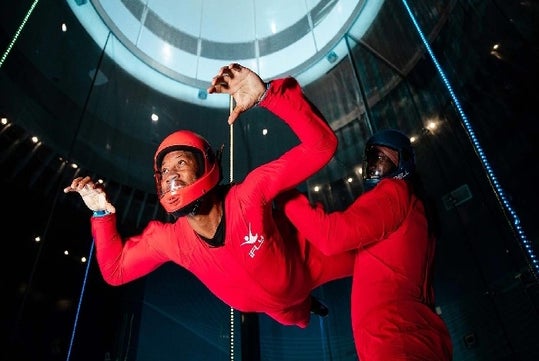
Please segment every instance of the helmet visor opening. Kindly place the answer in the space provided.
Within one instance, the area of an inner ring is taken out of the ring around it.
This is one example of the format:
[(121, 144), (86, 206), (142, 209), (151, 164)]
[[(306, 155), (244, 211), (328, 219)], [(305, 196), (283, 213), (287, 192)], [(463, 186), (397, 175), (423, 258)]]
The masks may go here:
[[(160, 167), (154, 174), (159, 199), (168, 194), (172, 196), (176, 195), (180, 189), (184, 188), (195, 182), (203, 175), (204, 165), (203, 158), (200, 151), (190, 148), (183, 147), (181, 148), (172, 148), (163, 153), (161, 158)], [(172, 156), (166, 170), (162, 166), (163, 159), (172, 152), (177, 152)]]
[(161, 198), (168, 194), (168, 195), (173, 196), (178, 194), (179, 190), (188, 186), (189, 184), (182, 180), (178, 176), (168, 177), (169, 178), (163, 177), (161, 173), (155, 173), (154, 177), (158, 195), (158, 198)]
[(158, 177), (160, 181), (159, 184), (161, 185), (159, 194), (159, 198), (162, 198), (164, 195), (169, 194), (172, 196), (176, 195), (180, 189), (185, 187), (189, 185), (182, 181), (177, 177), (173, 177), (164, 181), (163, 182), (163, 178), (159, 175)]
[(367, 147), (363, 161), (363, 179), (380, 179), (392, 173), (397, 169), (398, 159), (398, 152), (395, 151), (389, 148), (375, 145), (372, 145)]

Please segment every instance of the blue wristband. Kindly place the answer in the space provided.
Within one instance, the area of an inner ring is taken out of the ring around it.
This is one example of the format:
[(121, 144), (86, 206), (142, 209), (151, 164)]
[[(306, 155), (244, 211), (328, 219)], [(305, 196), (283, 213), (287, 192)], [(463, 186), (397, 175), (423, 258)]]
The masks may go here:
[(107, 215), (111, 213), (106, 210), (96, 210), (98, 211), (93, 211), (93, 216), (96, 217), (102, 217)]

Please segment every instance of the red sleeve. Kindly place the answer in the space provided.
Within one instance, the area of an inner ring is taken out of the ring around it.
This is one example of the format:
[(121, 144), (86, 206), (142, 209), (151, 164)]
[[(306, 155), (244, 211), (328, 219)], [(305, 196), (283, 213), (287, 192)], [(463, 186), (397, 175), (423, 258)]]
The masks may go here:
[(306, 238), (326, 255), (331, 255), (354, 249), (363, 248), (368, 245), (383, 239), (397, 228), (402, 223), (410, 209), (410, 194), (406, 182), (402, 180), (384, 179), (373, 189), (361, 195), (344, 211), (326, 213), (320, 204), (312, 206), (307, 197), (296, 191), (288, 193), (282, 206), (286, 215), (294, 225)]
[(116, 214), (112, 214), (102, 217), (91, 217), (92, 233), (96, 247), (96, 257), (102, 275), (105, 281), (109, 284), (115, 286), (124, 284), (141, 277), (151, 272), (165, 262), (165, 258), (153, 247), (150, 246), (153, 236), (162, 232), (157, 221), (150, 222), (147, 227), (141, 235), (129, 238), (124, 241), (119, 234), (116, 227)]
[[(283, 190), (292, 188), (306, 180), (317, 172), (331, 160), (337, 147), (337, 138), (321, 114), (305, 97), (300, 86), (294, 78), (290, 77), (273, 81), (265, 97), (260, 106), (266, 108), (285, 122), (297, 136), (300, 143), (292, 148), (277, 159), (264, 165), (253, 171), (246, 177), (246, 183), (250, 183), (257, 188), (250, 191), (261, 194), (268, 201), (272, 200), (275, 196)], [(251, 183), (247, 180), (251, 178)]]

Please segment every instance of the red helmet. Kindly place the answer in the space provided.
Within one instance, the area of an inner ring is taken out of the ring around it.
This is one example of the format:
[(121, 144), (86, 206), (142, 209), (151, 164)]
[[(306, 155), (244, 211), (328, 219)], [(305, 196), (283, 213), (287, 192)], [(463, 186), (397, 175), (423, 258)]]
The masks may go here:
[[(181, 130), (173, 133), (166, 137), (159, 146), (154, 157), (154, 176), (156, 184), (157, 192), (161, 204), (167, 212), (172, 213), (177, 211), (189, 205), (206, 194), (221, 181), (221, 172), (215, 155), (206, 139), (194, 132), (185, 130)], [(197, 160), (199, 169), (196, 181), (189, 185), (178, 189), (172, 192), (162, 189), (161, 181), (162, 179), (160, 168), (163, 160), (166, 154), (176, 150), (187, 150), (193, 152)]]

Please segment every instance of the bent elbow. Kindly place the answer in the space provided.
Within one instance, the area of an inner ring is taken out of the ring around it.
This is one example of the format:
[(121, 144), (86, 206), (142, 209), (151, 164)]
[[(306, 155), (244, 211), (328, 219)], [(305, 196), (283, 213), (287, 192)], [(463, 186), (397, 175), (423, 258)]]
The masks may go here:
[(120, 276), (120, 273), (116, 272), (107, 272), (102, 270), (101, 274), (102, 274), (103, 279), (108, 285), (113, 286), (120, 286), (128, 282), (124, 279), (125, 278)]
[(103, 277), (103, 279), (109, 286), (113, 286), (115, 287), (120, 286), (124, 284), (124, 282), (123, 282), (117, 278), (111, 277)]
[(338, 143), (338, 139), (336, 135), (333, 131), (331, 131), (327, 138), (328, 148), (332, 149), (331, 150), (332, 155), (333, 154), (337, 151)]

